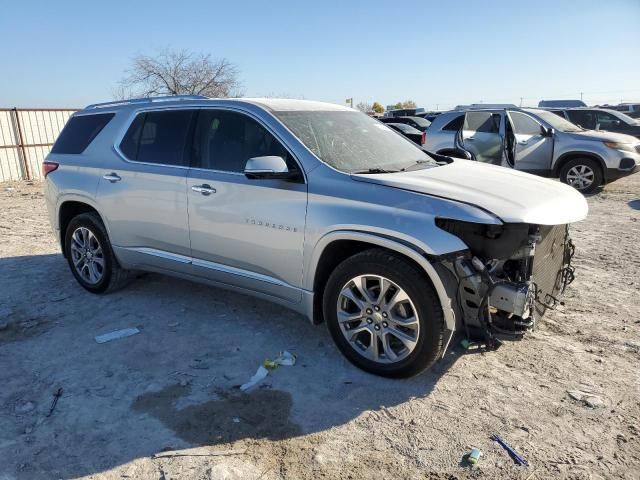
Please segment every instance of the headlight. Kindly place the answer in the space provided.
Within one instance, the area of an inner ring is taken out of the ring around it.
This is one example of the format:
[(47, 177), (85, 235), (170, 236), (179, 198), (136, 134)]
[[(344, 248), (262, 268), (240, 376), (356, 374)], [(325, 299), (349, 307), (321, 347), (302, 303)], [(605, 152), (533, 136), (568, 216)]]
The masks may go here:
[(633, 144), (628, 143), (606, 142), (602, 142), (608, 147), (614, 149), (623, 151), (634, 152), (636, 151)]

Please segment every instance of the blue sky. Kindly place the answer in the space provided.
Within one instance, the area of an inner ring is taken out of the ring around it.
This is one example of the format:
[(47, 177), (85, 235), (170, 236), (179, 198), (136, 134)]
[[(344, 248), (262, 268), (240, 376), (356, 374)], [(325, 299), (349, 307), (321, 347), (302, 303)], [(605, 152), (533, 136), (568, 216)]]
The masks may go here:
[(352, 96), (357, 101), (379, 101), (384, 105), (411, 98), (426, 108), (447, 108), (456, 104), (476, 102), (511, 103), (536, 104), (542, 98), (579, 98), (582, 91), (588, 103), (640, 100), (640, 0), (524, 1), (422, 1), (406, 2), (376, 1), (210, 1), (151, 1), (61, 2), (20, 0), (3, 2), (0, 26), (2, 37), (0, 44), (0, 106), (44, 106), (77, 107), (109, 99), (133, 56), (139, 53), (151, 54), (164, 47), (200, 51), (227, 58), (239, 66), (246, 96), (275, 95), (338, 102)]

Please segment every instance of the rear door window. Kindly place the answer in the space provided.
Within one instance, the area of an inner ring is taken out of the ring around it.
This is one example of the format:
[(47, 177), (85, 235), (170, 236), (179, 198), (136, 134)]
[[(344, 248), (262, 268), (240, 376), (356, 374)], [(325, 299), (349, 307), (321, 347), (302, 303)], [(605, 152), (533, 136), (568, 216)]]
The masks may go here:
[(100, 114), (82, 115), (72, 117), (67, 123), (52, 148), (51, 153), (60, 154), (81, 154), (115, 115), (114, 113), (104, 113)]
[(571, 122), (580, 126), (585, 129), (596, 129), (596, 117), (593, 111), (583, 110), (568, 110), (567, 114)]
[(187, 144), (190, 131), (195, 114), (195, 110), (168, 110), (164, 111), (155, 111), (139, 114), (129, 128), (120, 145), (121, 152), (130, 160), (148, 163), (179, 166), (187, 166), (188, 162), (187, 149)]
[(498, 133), (499, 131), (500, 114), (493, 114), (489, 112), (467, 112), (464, 121), (464, 130), (488, 133)]

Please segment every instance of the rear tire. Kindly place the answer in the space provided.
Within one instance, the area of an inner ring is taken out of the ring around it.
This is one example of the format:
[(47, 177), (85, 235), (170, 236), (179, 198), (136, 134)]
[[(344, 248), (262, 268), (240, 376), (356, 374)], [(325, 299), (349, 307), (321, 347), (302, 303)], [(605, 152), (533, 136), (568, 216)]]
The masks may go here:
[(382, 249), (371, 249), (352, 256), (338, 265), (329, 278), (323, 295), (323, 311), (325, 320), (335, 343), (348, 360), (356, 366), (373, 374), (388, 377), (407, 377), (415, 375), (432, 365), (440, 356), (443, 346), (445, 326), (442, 308), (434, 288), (423, 272), (408, 260)]
[(560, 170), (560, 181), (573, 187), (577, 190), (584, 194), (592, 193), (603, 184), (603, 174), (601, 166), (595, 160), (588, 158), (576, 158), (564, 164)]
[(120, 267), (115, 257), (105, 228), (98, 214), (94, 213), (83, 213), (75, 217), (69, 222), (65, 235), (64, 251), (72, 273), (80, 285), (91, 293), (105, 293), (114, 291), (126, 285), (131, 278), (130, 272)]

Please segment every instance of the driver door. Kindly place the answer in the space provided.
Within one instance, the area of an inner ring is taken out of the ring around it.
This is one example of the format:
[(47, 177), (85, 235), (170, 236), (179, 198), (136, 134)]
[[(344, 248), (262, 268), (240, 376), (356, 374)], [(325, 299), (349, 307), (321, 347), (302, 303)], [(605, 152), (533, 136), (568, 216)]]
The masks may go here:
[(551, 169), (551, 164), (553, 152), (553, 136), (546, 134), (541, 124), (532, 117), (522, 112), (508, 111), (508, 119), (510, 126), (510, 133), (513, 137), (513, 146), (515, 162), (514, 168), (518, 170), (539, 172)]
[(307, 186), (301, 173), (298, 180), (266, 179), (250, 179), (243, 173), (248, 158), (273, 155), (284, 158), (290, 170), (300, 168), (283, 144), (261, 124), (244, 113), (219, 109), (201, 109), (197, 121), (194, 137), (192, 165), (187, 177), (188, 214), (193, 268), (195, 274), (212, 280), (296, 302), (301, 298), (300, 286), (302, 281), (303, 249), (307, 202)]
[(459, 133), (459, 142), (462, 149), (468, 151), (477, 161), (497, 165), (502, 165), (503, 149), (503, 138), (500, 132), (500, 121), (501, 115), (496, 113), (481, 111), (466, 112), (462, 129)]

